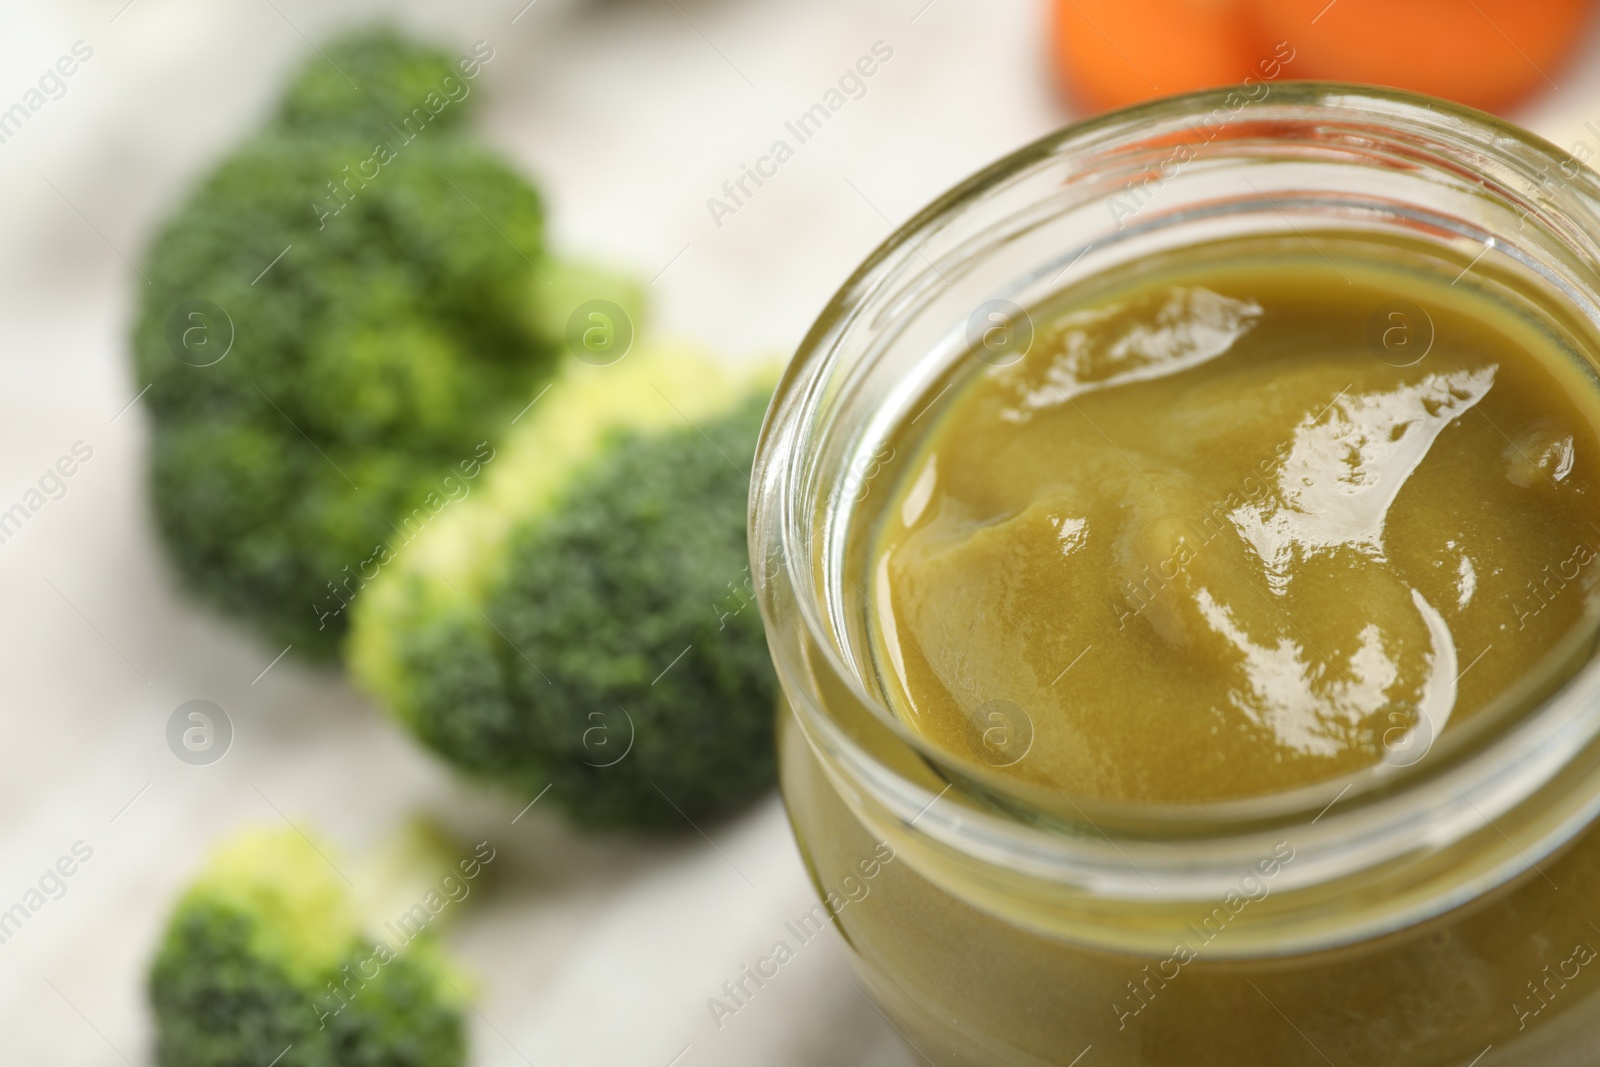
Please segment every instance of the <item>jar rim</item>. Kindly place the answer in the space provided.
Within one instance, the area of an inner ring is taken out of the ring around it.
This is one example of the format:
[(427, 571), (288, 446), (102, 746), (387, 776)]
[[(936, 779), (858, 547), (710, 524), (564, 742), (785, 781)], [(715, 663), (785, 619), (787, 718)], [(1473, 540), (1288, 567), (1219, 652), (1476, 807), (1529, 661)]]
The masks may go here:
[[(871, 298), (881, 296), (912, 249), (1018, 177), (1070, 155), (1117, 145), (1151, 124), (1220, 110), (1234, 89), (1211, 89), (1155, 101), (1069, 125), (983, 168), (924, 208), (873, 251), (836, 292), (808, 332), (777, 387), (758, 448), (750, 502), (752, 570), (779, 674), (812, 743), (824, 745), (857, 785), (895, 817), (952, 848), (1056, 880), (1084, 883), (1131, 864), (1122, 848), (1135, 847), (1160, 869), (1193, 872), (1213, 857), (1228, 869), (1285, 825), (1303, 832), (1309, 815), (1327, 862), (1302, 866), (1305, 885), (1338, 878), (1352, 869), (1444, 844), (1442, 837), (1480, 832), (1560, 776), (1580, 753), (1600, 744), (1600, 661), (1591, 659), (1536, 708), (1496, 735), (1485, 751), (1447, 753), (1426, 772), (1393, 774), (1382, 765), (1271, 797), (1290, 797), (1292, 819), (1262, 819), (1257, 797), (1105, 813), (1122, 847), (1080, 809), (1104, 843), (1011, 812), (937, 802), (946, 795), (888, 765), (818, 701), (806, 699), (807, 677), (823, 670), (925, 762), (946, 755), (914, 733), (853, 674), (823, 622), (814, 582), (793, 580), (791, 560), (812, 567), (818, 547), (802, 538), (797, 520), (809, 502), (796, 497), (805, 433), (839, 360), (840, 342)], [(1559, 167), (1571, 158), (1543, 139), (1492, 115), (1418, 94), (1346, 83), (1279, 83), (1252, 108), (1271, 114), (1293, 114), (1311, 126), (1358, 120), (1368, 126), (1431, 139), (1457, 153), (1464, 171), (1485, 160), (1507, 172), (1482, 182), (1487, 196), (1507, 196), (1505, 174), (1528, 178), (1539, 165)], [(1600, 262), (1599, 178), (1585, 169), (1567, 177), (1544, 204), (1588, 267)], [(1584, 780), (1593, 791), (1562, 826), (1520, 853), (1530, 868), (1577, 833), (1600, 805), (1600, 785)], [(1600, 325), (1599, 285), (1576, 298), (1584, 320)], [(1390, 842), (1384, 857), (1365, 847), (1374, 836)], [(1135, 897), (1145, 889), (1126, 877), (1118, 884)], [(1504, 880), (1517, 872), (1501, 869), (1492, 876)], [(762, 560), (782, 561), (771, 574)], [(778, 603), (793, 596), (795, 611)], [(1344, 808), (1328, 813), (1353, 791)]]

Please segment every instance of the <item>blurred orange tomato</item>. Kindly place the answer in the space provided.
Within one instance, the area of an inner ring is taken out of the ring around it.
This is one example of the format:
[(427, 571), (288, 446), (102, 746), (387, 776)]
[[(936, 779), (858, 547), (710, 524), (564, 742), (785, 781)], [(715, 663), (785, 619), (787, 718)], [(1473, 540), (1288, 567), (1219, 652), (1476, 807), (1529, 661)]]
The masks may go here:
[(1488, 110), (1504, 109), (1553, 80), (1578, 38), (1596, 0), (1055, 0), (1054, 52), (1058, 74), (1070, 95), (1095, 109), (1112, 108), (1171, 93), (1239, 83), (1247, 76), (1262, 77), (1262, 63), (1290, 54), (1295, 58), (1278, 76), (1370, 82), (1434, 94)]

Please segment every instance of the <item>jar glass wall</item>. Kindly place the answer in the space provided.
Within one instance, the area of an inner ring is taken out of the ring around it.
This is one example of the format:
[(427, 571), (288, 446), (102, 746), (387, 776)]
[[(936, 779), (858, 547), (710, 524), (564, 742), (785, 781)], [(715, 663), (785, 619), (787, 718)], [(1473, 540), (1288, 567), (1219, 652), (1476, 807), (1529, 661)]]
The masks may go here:
[(947, 1064), (1320, 1064), (1581, 1064), (1600, 1037), (1600, 739), (1600, 679), (1591, 627), (1573, 635), (1497, 714), (1492, 708), (1438, 737), (1425, 758), (1251, 800), (1196, 805), (1116, 806), (1042, 795), (982, 764), (932, 748), (900, 723), (874, 661), (863, 531), (871, 481), (892, 428), (915, 415), (935, 382), (972, 349), (974, 315), (995, 301), (1027, 309), (1089, 277), (1207, 242), (1243, 236), (1403, 245), (1461, 269), (1484, 291), (1515, 293), (1581, 352), (1600, 352), (1600, 182), (1545, 143), (1487, 116), (1416, 96), (1358, 87), (1303, 83), (1179, 97), (1070, 128), (993, 166), (921, 213), (859, 269), (820, 317), (781, 384), (760, 446), (752, 496), (752, 550), (762, 608), (787, 702), (781, 723), (781, 772), (792, 821), (815, 880), (881, 1006), (926, 1057)]

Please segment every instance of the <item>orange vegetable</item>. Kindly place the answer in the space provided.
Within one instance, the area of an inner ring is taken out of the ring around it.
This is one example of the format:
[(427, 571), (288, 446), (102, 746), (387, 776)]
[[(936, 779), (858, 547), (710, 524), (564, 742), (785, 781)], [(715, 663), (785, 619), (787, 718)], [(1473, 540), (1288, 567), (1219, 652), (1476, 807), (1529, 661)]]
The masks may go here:
[(1256, 36), (1252, 28), (1253, 0), (1056, 0), (1054, 35), (1057, 69), (1070, 94), (1094, 110), (1111, 109), (1159, 96), (1241, 81), (1255, 61)]
[(1592, 7), (1592, 0), (1337, 0), (1329, 7), (1326, 0), (1257, 0), (1259, 18), (1273, 40), (1291, 38), (1299, 52), (1294, 76), (1372, 82), (1437, 95), (1488, 110), (1505, 110), (1533, 91), (1554, 87), (1563, 61), (1579, 39)]
[(1052, 36), (1057, 72), (1070, 96), (1093, 110), (1119, 107), (1156, 96), (1242, 82), (1247, 76), (1311, 78), (1371, 82), (1435, 94), (1491, 110), (1508, 108), (1530, 92), (1555, 83), (1561, 63), (1579, 39), (1595, 0), (1314, 0), (1055, 0)]

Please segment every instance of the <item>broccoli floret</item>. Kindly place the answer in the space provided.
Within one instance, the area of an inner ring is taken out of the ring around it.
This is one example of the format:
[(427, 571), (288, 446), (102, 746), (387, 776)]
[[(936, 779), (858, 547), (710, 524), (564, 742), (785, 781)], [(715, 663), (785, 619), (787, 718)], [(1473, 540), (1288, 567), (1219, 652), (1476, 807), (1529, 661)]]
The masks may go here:
[[(148, 279), (134, 333), (136, 363), (152, 418), (150, 469), (154, 515), (176, 569), (201, 596), (231, 612), (256, 620), (269, 636), (316, 655), (332, 656), (348, 621), (345, 607), (377, 547), (393, 538), (395, 519), (441, 491), (441, 480), (508, 425), (534, 384), (552, 373), (560, 339), (551, 266), (544, 256), (542, 202), (529, 182), (460, 132), (475, 95), (450, 100), (447, 87), (469, 84), (448, 56), (381, 31), (325, 47), (292, 85), (281, 114), (205, 179), (153, 243), (143, 273)], [(426, 101), (436, 89), (444, 107), (435, 115)]]
[(595, 824), (683, 827), (683, 820), (723, 815), (772, 783), (775, 679), (750, 586), (746, 532), (748, 473), (769, 389), (738, 381), (704, 358), (640, 353), (607, 368), (572, 364), (535, 409), (540, 415), (517, 428), (478, 494), (424, 535), (357, 603), (349, 648), (353, 671), (425, 743), (471, 774), (508, 784), (529, 799), (545, 790), (579, 821)]
[[(324, 50), (327, 57), (308, 62), (285, 95), (280, 111), (281, 123), (299, 130), (359, 128), (383, 138), (392, 124), (401, 125), (406, 118), (446, 127), (460, 124), (468, 111), (459, 105), (476, 92), (473, 83), (485, 61), (492, 61), (494, 51), (483, 41), (453, 59), (441, 50), (418, 45), (389, 28), (379, 28), (356, 34)], [(429, 113), (426, 117), (412, 114), (419, 108)]]
[(466, 1059), (465, 1021), (446, 966), (426, 931), (398, 952), (365, 937), (341, 880), (314, 844), (293, 830), (246, 832), (222, 847), (177, 905), (150, 972), (150, 994), (157, 1030), (156, 1062), (162, 1067), (236, 1067), (276, 1063), (277, 1067), (460, 1067)]

